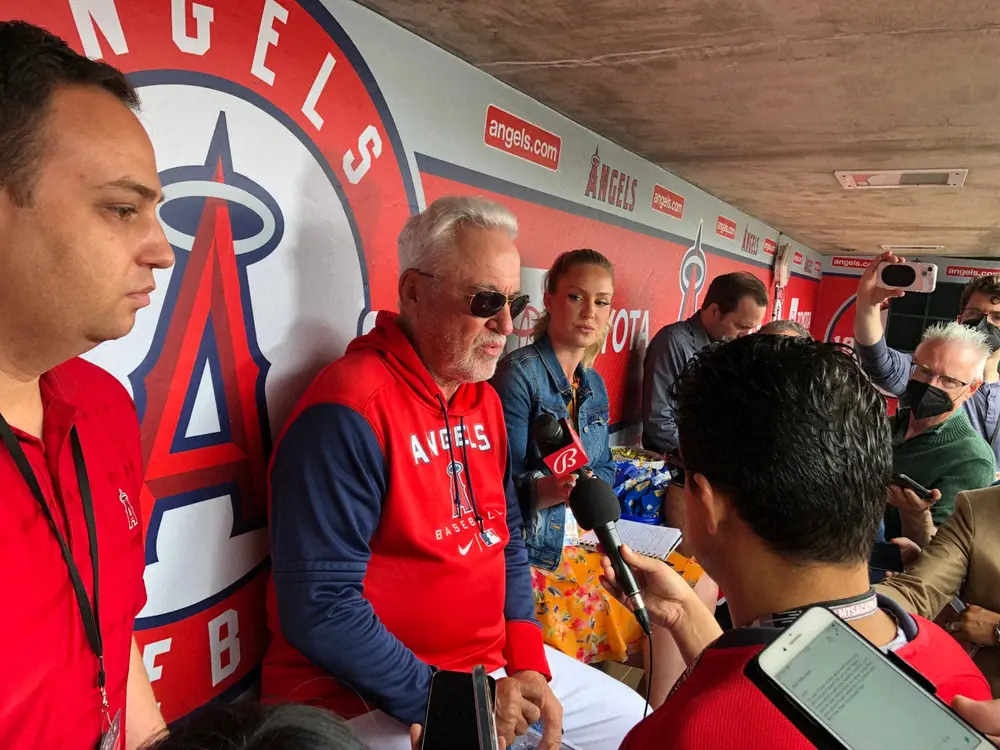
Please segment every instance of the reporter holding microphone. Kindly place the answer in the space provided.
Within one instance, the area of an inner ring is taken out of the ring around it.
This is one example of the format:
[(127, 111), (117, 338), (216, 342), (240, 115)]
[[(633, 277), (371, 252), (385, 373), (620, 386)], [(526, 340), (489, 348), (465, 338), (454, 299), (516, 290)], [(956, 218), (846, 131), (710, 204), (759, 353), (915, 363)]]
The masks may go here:
[[(847, 621), (856, 632), (886, 653), (892, 652), (934, 685), (938, 696), (948, 704), (959, 695), (978, 700), (990, 698), (989, 684), (961, 647), (934, 623), (906, 612), (892, 600), (875, 592), (869, 584), (867, 563), (886, 501), (893, 452), (884, 401), (847, 351), (837, 345), (788, 337), (753, 335), (700, 352), (678, 380), (677, 397), (685, 525), (684, 534), (700, 564), (725, 591), (736, 630), (723, 634), (679, 577), (663, 563), (624, 551), (652, 622), (671, 633), (690, 669), (668, 698), (627, 736), (621, 750), (653, 750), (669, 737), (672, 750), (771, 750), (807, 750), (814, 747), (744, 674), (745, 666), (809, 606), (823, 606)], [(606, 584), (617, 593), (616, 573), (609, 559), (605, 563)]]

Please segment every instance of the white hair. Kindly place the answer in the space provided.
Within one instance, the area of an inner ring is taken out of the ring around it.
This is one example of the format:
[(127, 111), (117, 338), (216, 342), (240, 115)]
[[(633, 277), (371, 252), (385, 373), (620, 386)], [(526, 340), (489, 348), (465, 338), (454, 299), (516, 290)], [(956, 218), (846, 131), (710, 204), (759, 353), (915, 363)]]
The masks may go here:
[(955, 321), (944, 323), (939, 323), (926, 328), (921, 339), (921, 344), (936, 342), (941, 342), (963, 346), (970, 349), (976, 353), (978, 361), (975, 372), (977, 373), (976, 379), (981, 380), (986, 367), (986, 363), (991, 353), (989, 339), (985, 333), (976, 329)]
[(458, 197), (444, 197), (435, 201), (422, 212), (409, 218), (398, 236), (398, 258), (400, 274), (409, 269), (416, 269), (435, 274), (445, 263), (448, 253), (455, 248), (455, 236), (464, 227), (505, 231), (513, 241), (518, 233), (518, 221), (509, 210), (500, 204), (483, 198), (462, 196)]

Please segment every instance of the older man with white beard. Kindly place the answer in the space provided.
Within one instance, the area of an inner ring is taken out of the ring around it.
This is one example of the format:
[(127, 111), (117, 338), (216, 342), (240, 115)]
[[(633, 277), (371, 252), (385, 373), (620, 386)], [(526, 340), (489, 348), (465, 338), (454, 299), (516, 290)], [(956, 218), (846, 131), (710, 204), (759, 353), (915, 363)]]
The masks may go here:
[(498, 396), (488, 384), (516, 317), (528, 301), (521, 292), (516, 220), (503, 206), (478, 198), (442, 198), (408, 221), (399, 238), (399, 314), (380, 312), (374, 330), (352, 342), (345, 356), (322, 371), (298, 404), (276, 448), (271, 474), (271, 532), (273, 573), (268, 595), (268, 624), (273, 637), (263, 667), (263, 699), (323, 705), (351, 719), (351, 729), (372, 747), (409, 749), (408, 725), (423, 722), (433, 669), (468, 671), (481, 663), (497, 678), (497, 730), (509, 743), (536, 721), (542, 721), (544, 750), (557, 750), (563, 731), (570, 742), (592, 750), (616, 747), (642, 714), (643, 701), (629, 688), (545, 646), (537, 622), (518, 502), (512, 485), (503, 412)]

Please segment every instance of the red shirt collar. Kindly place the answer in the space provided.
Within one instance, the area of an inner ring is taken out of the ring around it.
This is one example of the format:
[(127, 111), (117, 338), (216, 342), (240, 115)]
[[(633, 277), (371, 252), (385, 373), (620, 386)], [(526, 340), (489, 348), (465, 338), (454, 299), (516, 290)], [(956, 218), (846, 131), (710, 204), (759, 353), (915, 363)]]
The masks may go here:
[(83, 411), (74, 401), (80, 393), (77, 384), (60, 376), (60, 367), (56, 367), (42, 375), (39, 380), (40, 391), (44, 410), (42, 438), (41, 440), (14, 427), (11, 427), (20, 440), (42, 446), (49, 456), (58, 456), (68, 437), (71, 429)]

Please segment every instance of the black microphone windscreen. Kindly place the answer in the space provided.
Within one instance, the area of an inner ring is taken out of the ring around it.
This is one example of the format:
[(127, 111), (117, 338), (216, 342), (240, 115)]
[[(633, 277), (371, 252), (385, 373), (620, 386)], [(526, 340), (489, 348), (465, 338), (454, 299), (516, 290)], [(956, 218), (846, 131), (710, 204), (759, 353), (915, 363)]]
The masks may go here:
[(621, 515), (621, 507), (612, 487), (606, 482), (599, 478), (579, 477), (576, 485), (571, 492), (569, 498), (570, 507), (579, 526), (585, 530), (591, 530), (599, 526), (618, 521)]
[(544, 450), (555, 450), (562, 446), (563, 438), (563, 429), (560, 423), (553, 415), (546, 413), (542, 413), (536, 418), (532, 424), (532, 435), (535, 442), (538, 446)]

